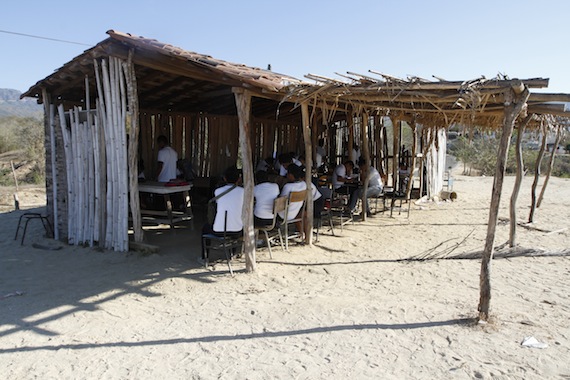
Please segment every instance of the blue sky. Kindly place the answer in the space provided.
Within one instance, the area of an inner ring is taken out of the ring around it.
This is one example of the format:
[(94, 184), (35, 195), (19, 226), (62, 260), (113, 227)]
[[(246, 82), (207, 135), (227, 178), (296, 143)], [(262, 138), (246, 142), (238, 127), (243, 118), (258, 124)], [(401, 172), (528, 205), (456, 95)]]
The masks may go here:
[(366, 74), (369, 69), (400, 77), (411, 75), (430, 78), (434, 75), (450, 80), (472, 79), (483, 75), (489, 78), (501, 73), (513, 78), (550, 78), (549, 92), (570, 92), (569, 60), (570, 22), (570, 1), (560, 0), (431, 1), (411, 0), (321, 0), (252, 1), (242, 0), (175, 1), (171, 0), (99, 0), (95, 2), (29, 0), (3, 2), (0, 6), (0, 30), (84, 43), (88, 46), (37, 39), (0, 32), (0, 88), (11, 88), (24, 91), (91, 46), (105, 39), (107, 30), (113, 29), (147, 37), (229, 61), (264, 68), (271, 64), (273, 70), (300, 78), (308, 72), (335, 78), (335, 72), (344, 73), (350, 71)]

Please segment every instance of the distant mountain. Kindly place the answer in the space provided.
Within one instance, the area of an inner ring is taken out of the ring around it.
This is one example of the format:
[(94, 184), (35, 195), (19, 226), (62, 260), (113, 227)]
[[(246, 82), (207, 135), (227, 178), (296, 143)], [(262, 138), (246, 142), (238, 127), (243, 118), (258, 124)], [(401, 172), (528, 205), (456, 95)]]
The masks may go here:
[(13, 89), (0, 89), (0, 117), (7, 117), (11, 116), (20, 117), (42, 117), (43, 107), (37, 104), (36, 100), (31, 98), (25, 98), (21, 100), (20, 99), (21, 92)]

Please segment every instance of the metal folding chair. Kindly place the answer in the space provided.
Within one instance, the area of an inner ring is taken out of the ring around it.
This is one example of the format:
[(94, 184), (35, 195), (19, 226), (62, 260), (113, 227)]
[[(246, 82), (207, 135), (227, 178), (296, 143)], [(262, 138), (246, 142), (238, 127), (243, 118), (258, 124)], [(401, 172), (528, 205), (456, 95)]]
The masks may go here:
[[(306, 201), (307, 190), (301, 190), (303, 191), (291, 192), (288, 199), (287, 206), (284, 217), (283, 225), (285, 234), (285, 248), (288, 252), (288, 242), (290, 238), (288, 228), (290, 224), (301, 223), (301, 231), (298, 231), (299, 235), (302, 236), (304, 229), (304, 216)], [(291, 203), (295, 202), (303, 202), (302, 206), (297, 215), (293, 219), (289, 220), (289, 211)]]
[[(270, 239), (269, 234), (276, 229), (278, 213), (283, 212), (287, 209), (288, 205), (288, 197), (284, 196), (280, 197), (277, 197), (274, 201), (273, 211), (274, 217), (271, 225), (266, 226), (262, 227), (256, 227), (256, 242), (259, 236), (259, 232), (263, 232), (269, 252), (271, 260), (272, 256), (271, 243), (272, 239)], [(280, 228), (277, 228), (279, 238), (282, 249), (285, 250), (282, 233)]]
[(205, 267), (207, 267), (209, 262), (209, 250), (220, 250), (224, 252), (230, 273), (233, 277), (233, 270), (231, 264), (232, 257), (238, 254), (238, 250), (240, 254), (243, 247), (243, 236), (242, 232), (238, 233), (227, 232), (227, 210), (224, 215), (224, 230), (223, 235), (209, 234), (203, 234), (202, 237), (204, 250), (203, 255), (205, 259), (204, 262)]

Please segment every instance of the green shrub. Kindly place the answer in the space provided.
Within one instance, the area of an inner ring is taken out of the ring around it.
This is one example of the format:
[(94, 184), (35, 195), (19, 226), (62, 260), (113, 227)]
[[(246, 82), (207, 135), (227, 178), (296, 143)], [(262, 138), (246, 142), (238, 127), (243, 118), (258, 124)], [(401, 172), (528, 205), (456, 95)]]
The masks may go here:
[[(453, 155), (464, 164), (464, 174), (471, 174), (471, 170), (474, 169), (480, 174), (485, 175), (494, 175), (496, 170), (497, 154), (500, 139), (500, 135), (495, 136), (489, 135), (481, 135), (470, 141), (463, 137), (458, 138), (450, 147), (449, 153)], [(553, 168), (551, 175), (561, 177), (570, 177), (570, 156), (566, 155), (556, 155)], [(524, 169), (531, 174), (535, 172), (536, 162), (538, 155), (538, 150), (527, 150), (523, 149), (523, 159)], [(512, 174), (516, 173), (516, 156), (515, 147), (516, 131), (509, 149), (506, 167), (506, 174)], [(543, 157), (541, 164), (541, 174), (545, 174), (547, 170), (551, 153), (546, 152)]]

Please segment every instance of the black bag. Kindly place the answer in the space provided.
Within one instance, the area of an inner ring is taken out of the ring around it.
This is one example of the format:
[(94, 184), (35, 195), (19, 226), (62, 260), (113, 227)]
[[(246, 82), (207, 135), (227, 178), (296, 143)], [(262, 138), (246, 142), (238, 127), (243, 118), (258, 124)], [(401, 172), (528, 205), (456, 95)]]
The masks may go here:
[(234, 189), (237, 185), (235, 183), (234, 185), (217, 196), (212, 198), (208, 201), (207, 208), (207, 221), (210, 225), (214, 225), (215, 218), (217, 211), (217, 200)]

